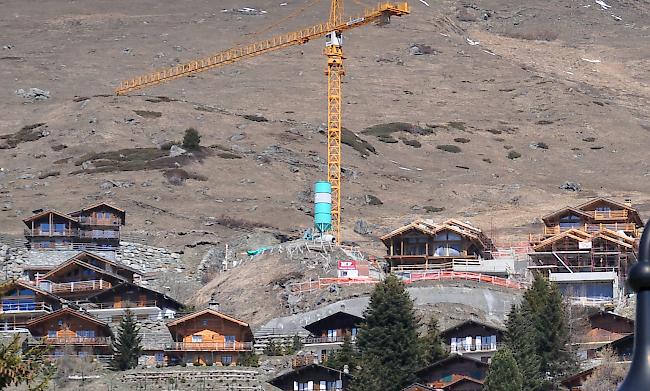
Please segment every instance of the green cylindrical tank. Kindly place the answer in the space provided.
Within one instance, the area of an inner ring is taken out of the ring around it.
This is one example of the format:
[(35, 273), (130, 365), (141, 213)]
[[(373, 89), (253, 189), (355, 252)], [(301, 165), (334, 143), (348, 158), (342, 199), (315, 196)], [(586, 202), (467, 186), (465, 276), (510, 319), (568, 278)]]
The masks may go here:
[(316, 229), (321, 233), (330, 231), (332, 227), (332, 216), (331, 212), (332, 208), (331, 196), (332, 188), (330, 183), (326, 181), (320, 181), (315, 183), (314, 188), (315, 197), (314, 216), (314, 224)]

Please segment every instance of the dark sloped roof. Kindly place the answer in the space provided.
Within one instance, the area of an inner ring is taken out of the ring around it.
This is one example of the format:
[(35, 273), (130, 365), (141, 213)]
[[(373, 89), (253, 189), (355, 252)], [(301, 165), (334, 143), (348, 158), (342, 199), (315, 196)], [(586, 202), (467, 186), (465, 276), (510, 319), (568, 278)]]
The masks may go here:
[(352, 320), (354, 324), (359, 324), (363, 322), (364, 318), (343, 311), (339, 311), (332, 314), (322, 318), (309, 324), (304, 326), (305, 329), (312, 333), (322, 330), (322, 325), (328, 322), (332, 321), (334, 322), (346, 319)]
[(271, 385), (276, 385), (285, 380), (301, 373), (316, 370), (324, 370), (329, 372), (334, 373), (342, 377), (346, 377), (349, 381), (352, 377), (351, 375), (335, 369), (318, 364), (312, 364), (305, 366), (294, 369), (278, 376), (268, 381)]
[(416, 370), (416, 375), (420, 375), (433, 369), (441, 367), (455, 361), (469, 361), (475, 363), (480, 366), (489, 367), (489, 364), (479, 360), (467, 356), (465, 355), (453, 354), (449, 356), (417, 371)]
[(473, 325), (502, 332), (507, 331), (502, 327), (481, 322), (473, 319), (469, 319), (462, 322), (454, 326), (448, 328), (442, 331), (440, 335), (445, 336), (467, 326), (471, 326)]
[(168, 296), (160, 292), (153, 290), (149, 288), (138, 285), (131, 282), (124, 281), (111, 287), (111, 288), (104, 290), (88, 297), (87, 300), (95, 303), (95, 300), (105, 296), (111, 296), (121, 289), (125, 288), (132, 287), (139, 290), (149, 291), (155, 294), (174, 305), (178, 309), (184, 306), (183, 304)]

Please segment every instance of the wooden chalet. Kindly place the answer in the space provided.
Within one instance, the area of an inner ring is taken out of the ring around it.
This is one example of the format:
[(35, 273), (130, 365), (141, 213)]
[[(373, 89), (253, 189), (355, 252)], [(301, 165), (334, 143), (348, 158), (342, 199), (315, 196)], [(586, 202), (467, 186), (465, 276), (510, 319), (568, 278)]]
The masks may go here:
[(284, 391), (345, 391), (348, 387), (352, 377), (347, 373), (317, 364), (313, 364), (300, 367), (271, 379), (268, 383)]
[(87, 303), (82, 304), (87, 311), (101, 320), (109, 322), (119, 322), (127, 309), (131, 311), (138, 320), (152, 320), (173, 319), (175, 315), (183, 306), (181, 303), (162, 293), (125, 281), (92, 295), (87, 298)]
[(129, 282), (133, 281), (136, 270), (88, 252), (82, 252), (67, 260), (37, 279), (34, 283), (41, 289), (61, 297), (79, 300), (123, 282)]
[[(450, 356), (417, 371), (416, 375), (421, 379), (422, 383), (430, 387), (446, 389), (445, 387), (456, 383), (460, 380), (466, 378), (475, 380), (475, 384), (481, 384), (486, 379), (489, 368), (489, 364), (485, 362), (471, 358), (465, 355), (451, 354)], [(483, 388), (473, 386), (467, 390), (475, 391)], [(465, 388), (456, 388), (457, 391)]]
[(583, 389), (583, 385), (586, 380), (593, 375), (593, 372), (599, 367), (597, 366), (586, 369), (580, 372), (567, 377), (561, 380), (561, 384), (569, 391), (590, 391)]
[(606, 311), (598, 311), (588, 317), (588, 327), (577, 342), (574, 345), (577, 351), (585, 358), (595, 358), (597, 349), (618, 340), (623, 337), (634, 333), (634, 320)]
[(392, 270), (400, 271), (438, 269), (455, 260), (491, 259), (494, 246), (492, 242), (480, 229), (454, 219), (450, 219), (440, 224), (436, 224), (422, 220), (418, 220), (385, 235), (380, 238), (387, 249), (386, 259), (390, 264)]
[(81, 243), (90, 243), (100, 248), (115, 248), (119, 247), (121, 225), (124, 226), (126, 222), (126, 212), (122, 209), (105, 202), (102, 202), (82, 208), (81, 210), (70, 213), (70, 215), (77, 218), (80, 226), (79, 239)]
[(84, 356), (106, 357), (112, 355), (111, 344), (112, 333), (109, 326), (105, 323), (88, 314), (66, 307), (40, 317), (28, 322), (26, 326), (33, 338), (29, 342), (33, 344), (44, 342), (53, 346), (53, 353), (55, 357), (70, 354)]
[(23, 327), (30, 321), (41, 316), (52, 312), (61, 308), (63, 300), (46, 291), (40, 289), (24, 281), (18, 280), (14, 280), (2, 285), (2, 292), (0, 292), (0, 330), (12, 330)]
[(593, 233), (605, 230), (625, 233), (625, 235), (635, 238), (640, 237), (640, 231), (644, 224), (637, 210), (632, 207), (632, 203), (629, 200), (623, 203), (618, 202), (610, 199), (599, 197), (582, 204), (575, 207), (565, 207), (542, 218), (544, 224), (544, 228), (542, 237), (547, 238), (572, 229), (577, 229), (589, 233)]
[(31, 216), (23, 220), (26, 226), (24, 233), (30, 249), (61, 249), (65, 250), (78, 249), (114, 250), (119, 247), (120, 235), (120, 229), (125, 223), (126, 211), (107, 203), (101, 202), (71, 213), (64, 213), (54, 210), (38, 210)]
[(30, 249), (51, 249), (55, 248), (64, 249), (71, 249), (79, 234), (79, 225), (77, 219), (67, 214), (54, 210), (43, 210), (35, 212), (35, 214), (23, 220), (26, 227), (24, 233)]
[(316, 358), (317, 362), (323, 363), (327, 360), (327, 356), (340, 348), (344, 341), (345, 337), (349, 337), (353, 343), (356, 338), (357, 332), (364, 319), (362, 317), (342, 311), (337, 312), (322, 318), (303, 327), (312, 334), (310, 337), (306, 338), (304, 342), (303, 351)]
[(182, 363), (203, 365), (212, 364), (227, 366), (237, 365), (240, 354), (253, 351), (253, 336), (250, 328), (247, 323), (224, 314), (218, 311), (216, 305), (166, 323), (174, 342), (165, 347), (165, 353), (168, 357), (170, 364), (178, 364)]
[(502, 345), (506, 329), (474, 320), (468, 320), (442, 331), (441, 335), (448, 348), (450, 353), (464, 355), (488, 363), (501, 345)]

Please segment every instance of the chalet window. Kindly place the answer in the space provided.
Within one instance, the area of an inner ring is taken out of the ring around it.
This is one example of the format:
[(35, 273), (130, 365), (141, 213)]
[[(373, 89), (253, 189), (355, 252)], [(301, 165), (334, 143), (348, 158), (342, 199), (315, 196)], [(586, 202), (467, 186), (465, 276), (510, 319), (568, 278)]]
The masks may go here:
[(204, 326), (208, 326), (208, 321), (209, 320), (205, 319), (203, 320), (202, 321), (202, 325)]
[(103, 213), (101, 212), (97, 212), (97, 219), (103, 219)]
[(337, 335), (337, 330), (335, 329), (329, 329), (328, 331), (327, 329), (327, 334), (328, 340), (332, 340), (332, 341), (336, 339)]
[(164, 353), (162, 352), (156, 352), (155, 355), (155, 361), (159, 363), (160, 363), (164, 361)]
[(221, 363), (224, 365), (231, 365), (233, 360), (233, 357), (230, 355), (223, 355), (225, 356), (221, 356)]
[(94, 338), (95, 336), (95, 331), (93, 330), (79, 330), (77, 331), (77, 335), (78, 337), (87, 338)]
[(353, 339), (356, 338), (358, 332), (358, 328), (354, 327), (351, 330), (351, 335)]
[(235, 344), (235, 336), (225, 336), (224, 338), (225, 346), (228, 347), (233, 347)]
[(305, 382), (306, 383), (297, 383), (297, 390), (300, 391), (308, 391), (309, 389), (309, 383)]
[(570, 215), (563, 216), (560, 220), (560, 228), (563, 229), (580, 228), (582, 225), (581, 218), (572, 214), (568, 214)]
[(48, 223), (40, 223), (40, 232), (43, 233), (49, 233), (50, 228), (50, 224)]
[(54, 228), (55, 232), (60, 233), (64, 233), (65, 231), (65, 223), (56, 223), (55, 225), (54, 223)]
[(192, 342), (194, 343), (198, 343), (203, 342), (203, 336), (201, 335), (192, 335)]
[(334, 381), (327, 381), (325, 385), (325, 390), (328, 391), (338, 391), (342, 390), (342, 380), (338, 380)]
[(47, 333), (48, 338), (55, 338), (57, 335), (57, 331), (55, 330), (48, 330), (48, 335)]

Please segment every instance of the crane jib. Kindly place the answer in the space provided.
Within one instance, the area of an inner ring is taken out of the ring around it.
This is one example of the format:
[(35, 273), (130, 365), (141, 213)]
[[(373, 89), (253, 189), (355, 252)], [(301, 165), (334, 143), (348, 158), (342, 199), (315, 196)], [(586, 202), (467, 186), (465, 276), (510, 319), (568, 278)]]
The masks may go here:
[(349, 21), (345, 24), (348, 26), (355, 24), (360, 23), (366, 20), (365, 19), (364, 17), (359, 17), (361, 18), (357, 18)]

